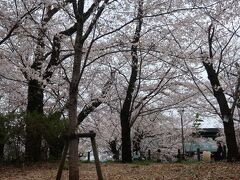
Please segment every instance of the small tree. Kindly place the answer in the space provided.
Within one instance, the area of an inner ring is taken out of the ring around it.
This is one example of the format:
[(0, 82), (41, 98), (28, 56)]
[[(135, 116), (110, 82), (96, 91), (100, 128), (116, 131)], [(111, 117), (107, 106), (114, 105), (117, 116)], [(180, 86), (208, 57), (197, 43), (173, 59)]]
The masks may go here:
[(24, 113), (20, 113), (10, 112), (11, 113), (4, 114), (0, 114), (0, 139), (1, 161), (5, 160), (6, 161), (16, 162), (23, 161), (24, 159), (24, 148), (25, 133), (24, 128), (25, 124), (24, 119)]
[(61, 156), (62, 151), (64, 146), (64, 140), (63, 135), (66, 134), (67, 128), (67, 122), (66, 120), (61, 118), (61, 114), (58, 112), (52, 112), (54, 113), (49, 113), (47, 117), (45, 119), (43, 123), (43, 131), (44, 137), (43, 137), (47, 143), (47, 147), (49, 148), (49, 158), (53, 160), (59, 159)]

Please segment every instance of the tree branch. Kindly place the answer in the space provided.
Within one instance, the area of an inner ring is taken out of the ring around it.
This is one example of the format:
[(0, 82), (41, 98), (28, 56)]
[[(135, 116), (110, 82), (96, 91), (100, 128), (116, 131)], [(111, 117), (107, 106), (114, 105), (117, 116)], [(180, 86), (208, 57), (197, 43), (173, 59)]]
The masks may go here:
[(111, 76), (110, 78), (105, 84), (103, 88), (102, 93), (99, 98), (93, 99), (89, 104), (85, 105), (81, 112), (79, 113), (78, 118), (78, 125), (83, 122), (84, 119), (99, 106), (102, 104), (108, 93), (110, 89), (111, 88), (115, 78), (115, 71), (113, 71), (111, 72)]
[(42, 3), (39, 3), (41, 4), (37, 4), (39, 5), (35, 7), (26, 12), (25, 14), (20, 17), (20, 18), (13, 26), (9, 31), (5, 37), (0, 41), (0, 45), (2, 44), (8, 39), (12, 36), (12, 34), (16, 28), (17, 29), (19, 27), (19, 23), (28, 15), (32, 13), (37, 10)]

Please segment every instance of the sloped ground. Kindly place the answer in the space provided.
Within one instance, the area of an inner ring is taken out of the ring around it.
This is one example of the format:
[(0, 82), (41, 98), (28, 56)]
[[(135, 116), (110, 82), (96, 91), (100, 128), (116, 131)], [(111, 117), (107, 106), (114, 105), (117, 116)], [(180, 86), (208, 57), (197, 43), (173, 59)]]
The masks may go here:
[[(162, 180), (172, 179), (187, 180), (216, 180), (214, 179), (222, 180), (231, 179), (236, 180), (240, 180), (240, 163), (213, 162), (209, 163), (199, 162), (201, 163), (180, 163), (148, 164), (150, 165), (142, 164), (130, 164), (110, 163), (102, 164), (102, 169), (104, 176), (106, 180)], [(22, 167), (0, 167), (0, 180), (50, 180), (55, 179), (56, 174), (57, 170), (57, 164), (43, 163), (45, 164)], [(94, 164), (88, 164), (84, 163), (80, 165), (80, 178), (86, 180), (90, 180), (97, 179), (96, 175), (95, 166)], [(68, 179), (67, 176), (68, 171), (64, 170), (62, 179)]]

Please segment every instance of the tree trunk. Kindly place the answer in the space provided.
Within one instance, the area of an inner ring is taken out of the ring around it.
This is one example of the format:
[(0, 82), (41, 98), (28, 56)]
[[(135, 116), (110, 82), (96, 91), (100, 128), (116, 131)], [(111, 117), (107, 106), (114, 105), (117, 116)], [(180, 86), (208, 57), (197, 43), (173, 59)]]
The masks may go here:
[[(77, 180), (79, 179), (79, 175), (78, 158), (78, 139), (70, 139), (69, 144), (69, 180)], [(77, 126), (77, 89), (78, 89), (77, 87), (73, 87), (72, 83), (70, 86), (69, 103), (69, 134), (74, 134), (76, 130)]]
[(0, 143), (0, 164), (3, 160), (4, 156), (4, 144), (2, 143)]
[(233, 119), (231, 115), (231, 111), (228, 105), (227, 100), (225, 96), (224, 92), (220, 84), (218, 77), (218, 75), (214, 69), (212, 64), (203, 61), (203, 64), (208, 74), (208, 78), (210, 81), (214, 94), (215, 98), (216, 98), (220, 108), (221, 115), (222, 115), (224, 130), (228, 152), (227, 157), (229, 161), (235, 160), (239, 158), (238, 148), (235, 133), (234, 124)]
[(121, 125), (121, 129), (122, 135), (121, 133), (122, 139), (122, 162), (132, 162), (131, 139), (131, 130), (130, 123), (132, 110), (131, 107), (133, 99), (133, 93), (135, 88), (135, 84), (137, 80), (138, 72), (138, 53), (137, 55), (138, 48), (138, 44), (140, 40), (140, 34), (142, 26), (143, 18), (143, 0), (139, 0), (139, 5), (137, 19), (138, 20), (134, 36), (132, 43), (131, 52), (132, 59), (131, 70), (131, 74), (128, 86), (126, 95), (120, 115)]
[[(76, 130), (78, 126), (77, 107), (78, 91), (78, 87), (83, 71), (87, 64), (82, 64), (83, 45), (85, 41), (91, 33), (97, 21), (104, 9), (105, 5), (100, 6), (96, 12), (96, 15), (94, 12), (96, 7), (98, 7), (100, 1), (95, 1), (89, 9), (84, 13), (85, 0), (80, 0), (78, 1), (71, 1), (75, 16), (76, 20), (76, 34), (74, 46), (74, 60), (73, 65), (72, 78), (70, 83), (69, 94), (69, 102), (68, 106), (69, 112), (69, 134), (75, 134)], [(79, 180), (78, 154), (78, 139), (70, 139), (69, 144), (69, 180)], [(94, 16), (90, 24), (86, 29), (84, 34), (84, 24), (86, 20), (94, 13)], [(107, 4), (109, 0), (104, 0), (104, 4)], [(89, 51), (90, 53), (91, 45), (90, 47)]]
[(239, 160), (239, 156), (237, 143), (235, 134), (234, 123), (232, 117), (227, 117), (229, 118), (229, 122), (223, 122), (224, 127), (224, 131), (226, 139), (226, 142), (228, 150), (227, 157), (228, 161), (232, 161)]
[(129, 115), (123, 109), (121, 112), (121, 124), (122, 146), (122, 162), (124, 163), (128, 162), (132, 162), (132, 158), (131, 143), (131, 131), (129, 119)]
[(37, 161), (41, 160), (41, 146), (42, 134), (39, 125), (39, 120), (43, 115), (43, 90), (40, 84), (37, 80), (30, 80), (28, 84), (28, 96), (27, 115), (28, 113), (26, 120), (26, 142), (25, 146), (26, 160), (31, 161)]
[[(83, 21), (82, 23), (81, 21), (77, 23), (77, 32), (75, 42), (75, 52), (73, 70), (72, 79), (70, 84), (69, 95), (69, 134), (75, 134), (78, 124), (77, 109), (78, 89), (79, 82), (82, 57), (82, 51), (83, 45), (82, 41), (83, 27)], [(78, 180), (79, 178), (78, 156), (78, 139), (70, 139), (69, 144), (69, 179), (72, 180)], [(82, 8), (81, 12), (83, 13), (83, 7), (80, 8)]]
[[(214, 57), (213, 48), (213, 42), (214, 34), (215, 30), (212, 24), (211, 24), (208, 29), (208, 37), (209, 53), (209, 57), (202, 57), (204, 58), (202, 62), (207, 72), (209, 81), (210, 81), (213, 90), (214, 96), (216, 99), (218, 103), (223, 122), (224, 130), (228, 152), (227, 158), (229, 162), (230, 161), (237, 160), (239, 157), (238, 148), (235, 133), (233, 118), (233, 114), (232, 114), (228, 104), (227, 99), (221, 86), (218, 75), (219, 71), (216, 72), (213, 66), (213, 55)], [(221, 58), (220, 60), (219, 64), (220, 62), (221, 64)]]
[[(43, 92), (43, 88), (41, 82), (33, 77), (29, 76), (28, 78), (27, 76), (28, 82), (28, 101), (27, 108), (26, 129), (25, 153), (26, 159), (27, 161), (31, 161), (35, 162), (41, 160), (41, 145), (42, 137), (41, 128), (39, 127), (39, 123), (40, 119), (43, 115), (43, 99), (44, 97)], [(37, 42), (37, 45), (35, 51), (35, 59), (31, 67), (32, 71), (40, 74), (40, 73), (44, 59), (44, 51), (45, 47), (44, 38), (44, 34), (46, 30), (43, 25), (40, 29), (39, 27)]]

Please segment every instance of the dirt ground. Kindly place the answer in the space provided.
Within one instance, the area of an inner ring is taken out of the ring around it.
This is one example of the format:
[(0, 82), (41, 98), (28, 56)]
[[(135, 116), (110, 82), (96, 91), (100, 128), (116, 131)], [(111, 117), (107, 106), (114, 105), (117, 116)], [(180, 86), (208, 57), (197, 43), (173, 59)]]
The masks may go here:
[[(101, 167), (105, 180), (165, 180), (169, 179), (190, 180), (197, 180), (195, 179), (204, 180), (228, 180), (226, 179), (240, 180), (240, 163), (214, 162), (207, 163), (201, 162), (197, 162), (193, 163), (164, 163), (158, 164), (154, 163), (146, 164), (135, 163), (131, 164), (109, 163), (103, 163)], [(0, 179), (3, 180), (54, 180), (57, 172), (57, 163), (44, 163), (42, 164), (27, 166), (14, 167), (12, 166), (0, 166)], [(94, 163), (81, 163), (79, 169), (80, 167), (80, 179), (85, 180), (92, 180), (97, 179), (95, 167)], [(68, 171), (64, 170), (62, 179), (64, 180), (68, 179)]]

